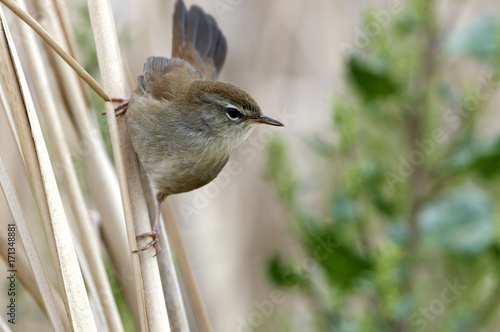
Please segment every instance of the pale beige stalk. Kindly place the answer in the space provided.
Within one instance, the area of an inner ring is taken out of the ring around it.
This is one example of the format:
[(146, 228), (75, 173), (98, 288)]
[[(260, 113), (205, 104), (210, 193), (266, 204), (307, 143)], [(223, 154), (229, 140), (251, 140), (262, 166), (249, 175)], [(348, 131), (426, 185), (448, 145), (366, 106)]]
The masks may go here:
[[(170, 242), (164, 226), (160, 231), (160, 245), (162, 249), (157, 256), (158, 260), (161, 279), (163, 287), (163, 292), (169, 316), (169, 321), (171, 329), (178, 332), (186, 332), (190, 331), (184, 302), (172, 251)], [(140, 169), (142, 181), (149, 212), (151, 219), (154, 221), (157, 201), (154, 196), (154, 192), (150, 188), (148, 179), (145, 171), (142, 166)], [(172, 219), (167, 219), (167, 222), (176, 222), (172, 214)], [(127, 76), (129, 82), (131, 82), (130, 77)], [(164, 225), (163, 219), (161, 224)]]
[[(44, 300), (42, 294), (38, 288), (37, 282), (33, 273), (21, 273), (16, 277), (18, 277), (25, 290), (30, 294), (39, 307), (43, 310), (45, 309)], [(59, 316), (63, 324), (64, 331), (69, 331), (70, 327), (63, 300), (59, 293), (49, 281), (49, 286), (56, 305)], [(20, 254), (16, 256), (16, 266), (19, 270), (32, 272), (30, 264), (26, 252), (20, 250)], [(0, 243), (6, 243), (7, 239), (7, 234), (4, 232), (0, 232)], [(0, 256), (6, 263), (8, 258), (6, 250), (0, 250)]]
[[(47, 316), (55, 331), (64, 331), (64, 327), (52, 292), (51, 287), (44, 270), (30, 231), (25, 219), (19, 200), (4, 163), (1, 153), (0, 154), (0, 181), (1, 187), (4, 193), (16, 225), (14, 234), (18, 234), (21, 239), (21, 243), (25, 250), (29, 261), (29, 265), (34, 277), (34, 283), (23, 283), (30, 292), (34, 298), (40, 298), (40, 303), (45, 310)], [(14, 266), (16, 270), (22, 271), (19, 261), (21, 254), (13, 255), (16, 259)], [(7, 243), (7, 231), (0, 232), (2, 239), (2, 243)], [(22, 275), (28, 275), (28, 273), (19, 273), (19, 278)], [(6, 250), (1, 250), (2, 254), (6, 254)], [(8, 225), (3, 225), (5, 231)], [(37, 291), (33, 287), (36, 283)]]
[(10, 107), (12, 111), (24, 158), (43, 224), (53, 259), (60, 289), (62, 293), (70, 323), (71, 328), (76, 331), (97, 331), (86, 292), (66, 218), (45, 143), (27, 84), (12, 39), (1, 10), (2, 32), (0, 38), (0, 71), (6, 86)]
[(169, 201), (163, 203), (162, 209), (163, 219), (166, 221), (165, 224), (166, 231), (173, 247), (177, 259), (184, 284), (198, 327), (201, 332), (211, 332), (212, 330), (209, 318), (202, 300), (200, 292), (186, 252), (183, 243), (181, 235), (177, 225), (176, 219)]
[[(137, 298), (133, 281), (134, 274), (130, 257), (123, 254), (129, 250), (118, 182), (114, 169), (106, 152), (100, 131), (92, 114), (87, 107), (88, 103), (81, 88), (80, 81), (74, 71), (54, 52), (48, 51), (49, 55), (52, 59), (54, 73), (61, 86), (61, 93), (64, 100), (68, 101), (67, 105), (73, 119), (79, 141), (73, 149), (80, 152), (85, 169), (92, 197), (98, 209), (103, 231), (103, 242), (110, 255), (111, 261), (128, 305), (137, 323), (139, 319), (137, 304)], [(41, 8), (40, 15), (47, 28), (57, 41), (65, 44), (66, 36), (70, 39), (71, 33), (65, 33), (61, 26), (52, 1), (48, 0), (39, 0), (35, 3)], [(59, 2), (58, 6), (64, 8), (64, 2)]]
[[(190, 331), (185, 307), (177, 274), (170, 242), (165, 227), (162, 228), (160, 232), (162, 250), (160, 252), (158, 256), (159, 265), (162, 283), (163, 285), (163, 292), (166, 302), (171, 327), (173, 331), (184, 332)], [(172, 219), (166, 221), (175, 223), (177, 221)]]
[[(6, 98), (4, 89), (0, 85), (0, 102), (3, 108), (6, 112), (7, 120), (12, 133), (15, 133), (15, 126), (14, 121), (12, 117), (12, 115), (10, 111), (8, 111), (9, 107), (8, 108), (7, 98)], [(18, 135), (13, 135), (19, 151), (21, 151), (19, 140), (17, 136)]]
[[(56, 0), (52, 0), (53, 6), (57, 15), (58, 22), (62, 32), (64, 35), (64, 44), (68, 52), (72, 57), (78, 61), (78, 58), (76, 53), (77, 47), (77, 43), (74, 37), (74, 29), (71, 23), (72, 17), (69, 12), (67, 6), (70, 2), (66, 1)], [(85, 81), (79, 80), (79, 84), (86, 101), (86, 106), (90, 108), (90, 99), (89, 92), (86, 86)]]
[(5, 321), (4, 321), (3, 317), (1, 318), (0, 319), (0, 331), (5, 332), (10, 332), (12, 331)]
[[(151, 230), (147, 208), (142, 186), (138, 160), (127, 136), (124, 132), (124, 119), (121, 119), (119, 128), (111, 103), (105, 102), (106, 114), (110, 131), (116, 168), (119, 179), (130, 247), (135, 249), (137, 245), (135, 235), (146, 232)], [(111, 96), (126, 96), (127, 92), (124, 75), (110, 3), (102, 0), (88, 0), (89, 11), (103, 83), (106, 90)], [(169, 323), (163, 293), (159, 291), (162, 287), (156, 258), (152, 249), (137, 254), (133, 254), (132, 259), (137, 278), (138, 284), (139, 298), (143, 303), (145, 311), (142, 317), (142, 330), (159, 331), (170, 331)]]
[[(63, 177), (69, 202), (78, 227), (80, 242), (90, 269), (92, 278), (98, 290), (98, 296), (93, 300), (98, 304), (99, 310), (102, 309), (109, 327), (112, 331), (123, 331), (123, 327), (107, 276), (102, 258), (99, 250), (100, 246), (98, 239), (98, 234), (92, 225), (86, 204), (77, 177), (70, 152), (52, 93), (48, 88), (50, 85), (40, 51), (31, 29), (21, 21), (19, 28), (24, 41), (25, 54), (31, 68), (33, 81), (38, 92), (40, 107), (45, 118), (48, 131), (55, 149), (56, 163)], [(23, 0), (17, 0), (22, 9), (26, 7)]]
[(91, 88), (105, 100), (109, 100), (109, 98), (97, 82), (81, 67), (79, 63), (66, 52), (43, 28), (43, 27), (12, 0), (0, 0), (3, 4), (11, 10), (31, 27), (45, 40), (45, 42), (67, 62)]

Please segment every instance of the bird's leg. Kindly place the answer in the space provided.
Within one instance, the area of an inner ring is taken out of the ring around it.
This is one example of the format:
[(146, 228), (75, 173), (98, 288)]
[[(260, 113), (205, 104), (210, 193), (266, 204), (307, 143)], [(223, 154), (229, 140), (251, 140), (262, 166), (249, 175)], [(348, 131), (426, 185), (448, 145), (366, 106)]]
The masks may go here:
[(157, 204), (155, 222), (152, 231), (138, 235), (136, 238), (139, 238), (148, 236), (152, 238), (152, 240), (144, 246), (133, 251), (134, 252), (144, 251), (152, 246), (154, 246), (156, 250), (156, 254), (153, 256), (155, 256), (161, 251), (161, 247), (159, 246), (158, 242), (160, 231), (160, 219), (161, 205), (161, 201), (159, 200), (158, 199)]
[[(111, 98), (111, 101), (119, 103), (118, 105), (114, 107), (116, 117), (117, 116), (124, 114), (127, 110), (129, 103), (130, 98)], [(101, 115), (105, 115), (107, 111), (103, 111)]]

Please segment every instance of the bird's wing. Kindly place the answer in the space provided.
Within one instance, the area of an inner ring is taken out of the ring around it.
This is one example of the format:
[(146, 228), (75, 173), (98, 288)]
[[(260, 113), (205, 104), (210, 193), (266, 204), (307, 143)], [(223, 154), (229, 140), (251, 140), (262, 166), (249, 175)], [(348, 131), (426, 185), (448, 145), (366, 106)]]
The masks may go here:
[(190, 64), (187, 61), (177, 58), (168, 59), (164, 57), (149, 57), (143, 67), (143, 75), (138, 77), (138, 81), (139, 87), (144, 94), (150, 95), (158, 99), (173, 100), (177, 92), (177, 89), (189, 81), (202, 78), (201, 77), (197, 70)]
[(183, 0), (177, 0), (175, 7), (173, 30), (172, 56), (182, 59), (190, 63), (200, 74), (205, 79), (212, 80), (216, 79), (224, 63), (227, 52), (227, 43), (225, 38), (213, 17), (204, 13), (200, 7), (196, 6), (191, 6), (188, 12)]

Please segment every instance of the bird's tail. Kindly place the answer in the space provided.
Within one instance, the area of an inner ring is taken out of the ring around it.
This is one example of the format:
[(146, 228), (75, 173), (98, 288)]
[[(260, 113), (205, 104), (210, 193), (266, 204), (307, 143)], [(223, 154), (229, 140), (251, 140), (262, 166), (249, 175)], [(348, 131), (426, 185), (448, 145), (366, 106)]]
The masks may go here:
[(223, 66), (227, 52), (227, 43), (215, 20), (212, 16), (205, 13), (200, 7), (193, 5), (188, 12), (183, 0), (177, 0), (175, 8), (173, 27), (173, 33), (172, 56), (180, 58), (187, 61), (196, 68), (201, 75), (207, 79), (215, 79)]

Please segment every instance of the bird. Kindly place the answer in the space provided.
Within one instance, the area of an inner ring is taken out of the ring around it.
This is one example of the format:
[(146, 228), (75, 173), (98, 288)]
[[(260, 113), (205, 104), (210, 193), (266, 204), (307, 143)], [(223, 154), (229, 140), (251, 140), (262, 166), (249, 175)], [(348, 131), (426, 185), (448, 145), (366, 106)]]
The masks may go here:
[(257, 103), (247, 92), (232, 84), (216, 80), (225, 61), (228, 49), (226, 39), (213, 16), (205, 13), (199, 6), (193, 5), (188, 10), (183, 0), (176, 0), (173, 20), (172, 57), (153, 56), (148, 58), (143, 67), (143, 74), (137, 77), (138, 86), (129, 98), (112, 98), (119, 103), (115, 108), (116, 115), (125, 115), (126, 128), (133, 147), (155, 192), (156, 202), (155, 222), (151, 232), (138, 235), (137, 237), (151, 237), (151, 241), (133, 252), (142, 251), (154, 246), (157, 254), (161, 249), (158, 242), (161, 205), (167, 196), (190, 191), (201, 187), (212, 181), (224, 167), (234, 149), (247, 138), (255, 127), (260, 124), (275, 126), (284, 126), (281, 122), (264, 115)]

